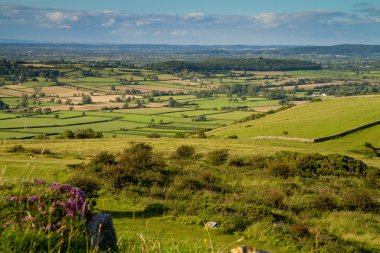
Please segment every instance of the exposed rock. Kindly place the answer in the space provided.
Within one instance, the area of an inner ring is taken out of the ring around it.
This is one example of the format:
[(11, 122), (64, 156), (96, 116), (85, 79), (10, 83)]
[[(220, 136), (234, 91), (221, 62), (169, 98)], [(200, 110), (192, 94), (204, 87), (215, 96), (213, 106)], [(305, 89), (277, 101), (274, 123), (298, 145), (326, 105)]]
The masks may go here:
[(219, 228), (219, 224), (217, 224), (217, 223), (213, 221), (210, 221), (206, 223), (206, 226), (213, 229), (218, 229)]
[(248, 246), (242, 245), (244, 246), (240, 246), (236, 248), (230, 250), (230, 253), (269, 253), (269, 252), (261, 250)]
[(103, 251), (109, 251), (113, 252), (118, 250), (116, 234), (113, 224), (111, 215), (107, 213), (99, 213), (92, 218), (87, 226), (87, 231), (89, 232), (91, 243), (91, 247), (98, 250)]

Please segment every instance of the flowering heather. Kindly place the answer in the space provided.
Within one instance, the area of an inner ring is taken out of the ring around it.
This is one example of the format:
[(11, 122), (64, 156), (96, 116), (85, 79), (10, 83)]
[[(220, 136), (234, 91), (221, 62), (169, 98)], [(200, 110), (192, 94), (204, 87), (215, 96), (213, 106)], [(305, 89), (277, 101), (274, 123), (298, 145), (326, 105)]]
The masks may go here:
[(18, 229), (29, 229), (41, 231), (60, 231), (62, 235), (69, 230), (74, 223), (81, 227), (84, 223), (84, 220), (90, 213), (84, 192), (80, 189), (67, 184), (61, 184), (56, 182), (48, 183), (40, 179), (36, 179), (33, 181), (0, 188), (0, 195), (3, 196), (0, 200), (0, 238), (5, 228), (14, 227)]

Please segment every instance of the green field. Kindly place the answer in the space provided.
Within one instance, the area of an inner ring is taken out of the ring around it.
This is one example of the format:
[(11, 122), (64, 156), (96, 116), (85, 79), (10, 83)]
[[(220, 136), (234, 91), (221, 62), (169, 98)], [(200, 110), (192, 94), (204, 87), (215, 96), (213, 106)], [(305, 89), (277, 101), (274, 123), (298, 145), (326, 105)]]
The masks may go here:
[(313, 138), (318, 138), (335, 134), (345, 131), (376, 121), (380, 120), (380, 112), (378, 109), (380, 105), (380, 96), (373, 97), (341, 98), (323, 101), (295, 107), (257, 120), (249, 121), (241, 124), (237, 124), (223, 129), (213, 131), (212, 134), (216, 136), (224, 137), (235, 134), (244, 139), (249, 139), (258, 136), (284, 136), (284, 131), (287, 131), (289, 137)]

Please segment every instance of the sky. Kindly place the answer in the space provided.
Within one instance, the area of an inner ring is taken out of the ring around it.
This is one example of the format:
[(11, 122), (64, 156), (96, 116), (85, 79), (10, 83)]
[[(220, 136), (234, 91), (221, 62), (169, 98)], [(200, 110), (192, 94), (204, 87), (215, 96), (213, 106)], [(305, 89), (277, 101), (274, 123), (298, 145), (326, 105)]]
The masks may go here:
[(380, 44), (380, 0), (0, 0), (0, 40), (27, 40), (39, 42), (57, 42), (131, 44), (194, 44), (205, 45), (216, 44), (229, 45), (234, 44), (257, 45), (324, 45), (347, 44)]

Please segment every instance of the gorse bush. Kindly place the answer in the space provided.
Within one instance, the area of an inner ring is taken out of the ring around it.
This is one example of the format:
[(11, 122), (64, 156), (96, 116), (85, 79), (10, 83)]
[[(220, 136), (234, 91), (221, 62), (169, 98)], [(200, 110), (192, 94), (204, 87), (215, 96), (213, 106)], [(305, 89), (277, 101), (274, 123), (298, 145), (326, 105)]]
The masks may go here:
[(12, 252), (73, 251), (85, 251), (86, 247), (86, 241), (85, 218), (91, 214), (86, 201), (84, 192), (77, 188), (67, 184), (51, 183), (46, 183), (42, 180), (37, 179), (32, 182), (24, 182), (20, 184), (10, 185), (2, 185), (0, 189), (1, 194), (0, 207), (0, 247), (1, 251)]
[(7, 152), (14, 153), (22, 153), (26, 152), (26, 148), (24, 146), (20, 145), (15, 145), (7, 150), (9, 151)]
[(225, 163), (228, 159), (229, 153), (228, 149), (220, 149), (213, 151), (209, 153), (208, 153), (207, 157), (209, 161), (212, 165), (221, 165)]
[(195, 149), (194, 147), (187, 145), (180, 145), (182, 146), (178, 147), (173, 155), (174, 158), (183, 159), (190, 159), (195, 157), (196, 156)]

